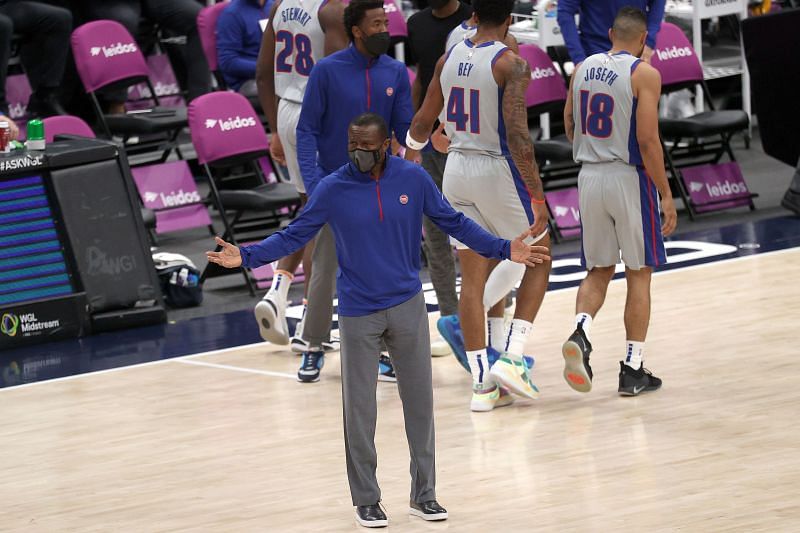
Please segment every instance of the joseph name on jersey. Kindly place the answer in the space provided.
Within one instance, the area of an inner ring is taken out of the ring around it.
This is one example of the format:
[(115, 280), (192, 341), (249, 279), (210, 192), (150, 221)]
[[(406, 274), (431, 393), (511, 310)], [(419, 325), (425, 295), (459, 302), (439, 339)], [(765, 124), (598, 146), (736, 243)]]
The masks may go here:
[(633, 93), (631, 82), (632, 75), (641, 60), (626, 52), (617, 54), (599, 53), (587, 58), (575, 73), (575, 81), (573, 87), (573, 115), (576, 123), (574, 135), (573, 152), (575, 161), (585, 163), (596, 163), (618, 161), (633, 165), (643, 165), (636, 135), (636, 111), (637, 103)]
[(319, 11), (328, 0), (283, 0), (271, 22), (275, 33), (275, 79), (276, 93), (280, 98), (300, 104), (302, 103), (307, 81), (312, 68), (324, 55), (324, 33), (319, 21)]
[(445, 106), (442, 115), (448, 137), (451, 142), (449, 151), (479, 153), (503, 158), (508, 155), (502, 113), (502, 100), (501, 93), (493, 74), (493, 67), (497, 59), (509, 49), (502, 42), (490, 41), (475, 45), (469, 38), (457, 44), (449, 51), (442, 69), (440, 79)]

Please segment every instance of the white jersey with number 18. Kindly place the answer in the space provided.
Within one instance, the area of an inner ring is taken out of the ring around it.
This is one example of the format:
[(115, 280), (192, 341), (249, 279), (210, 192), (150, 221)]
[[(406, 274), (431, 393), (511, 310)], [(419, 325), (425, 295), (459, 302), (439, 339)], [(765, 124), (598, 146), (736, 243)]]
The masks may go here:
[(325, 36), (319, 21), (319, 11), (328, 0), (282, 0), (271, 22), (275, 35), (275, 81), (276, 93), (280, 98), (300, 104), (302, 103), (306, 85), (313, 66), (324, 57), (324, 40)]
[(633, 165), (643, 165), (636, 134), (636, 115), (637, 101), (633, 94), (631, 80), (633, 72), (640, 63), (639, 59), (626, 52), (616, 54), (600, 53), (588, 57), (574, 74), (575, 78), (573, 85), (573, 113), (575, 124), (573, 151), (575, 162), (596, 163), (618, 161)]

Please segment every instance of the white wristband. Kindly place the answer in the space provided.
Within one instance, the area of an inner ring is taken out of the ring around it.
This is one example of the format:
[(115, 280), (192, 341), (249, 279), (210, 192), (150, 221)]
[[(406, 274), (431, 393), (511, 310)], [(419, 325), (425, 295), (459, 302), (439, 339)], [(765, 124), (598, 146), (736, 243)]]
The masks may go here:
[(427, 139), (423, 142), (419, 142), (415, 140), (411, 137), (410, 130), (406, 136), (406, 147), (413, 150), (419, 151), (423, 149), (428, 143)]

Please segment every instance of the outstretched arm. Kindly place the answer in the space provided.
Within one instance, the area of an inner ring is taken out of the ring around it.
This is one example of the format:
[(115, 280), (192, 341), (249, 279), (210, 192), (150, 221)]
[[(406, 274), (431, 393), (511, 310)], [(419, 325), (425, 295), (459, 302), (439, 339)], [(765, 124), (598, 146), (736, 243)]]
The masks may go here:
[(580, 0), (562, 0), (558, 3), (557, 18), (558, 24), (562, 33), (568, 53), (574, 64), (581, 63), (586, 57), (586, 53), (581, 42), (575, 20), (575, 16), (579, 12)]
[(533, 267), (546, 261), (550, 260), (549, 249), (542, 246), (528, 245), (524, 241), (530, 234), (529, 230), (511, 241), (499, 238), (485, 230), (462, 213), (455, 211), (424, 170), (420, 169), (424, 176), (424, 213), (444, 232), (454, 237), (478, 253), (486, 257), (500, 259), (507, 259)]
[(535, 220), (530, 229), (533, 236), (539, 236), (546, 230), (549, 216), (545, 202), (543, 188), (534, 154), (534, 149), (527, 123), (527, 108), (525, 102), (525, 94), (530, 81), (531, 71), (527, 62), (514, 53), (506, 52), (495, 64), (495, 76), (503, 86), (502, 112), (506, 130), (507, 144), (513, 160), (531, 196), (531, 202)]
[(434, 74), (425, 96), (425, 99), (417, 113), (413, 117), (409, 131), (409, 137), (418, 143), (425, 143), (429, 138), (434, 125), (444, 105), (441, 85), (440, 80), (440, 76), (446, 57), (446, 53), (437, 62)]

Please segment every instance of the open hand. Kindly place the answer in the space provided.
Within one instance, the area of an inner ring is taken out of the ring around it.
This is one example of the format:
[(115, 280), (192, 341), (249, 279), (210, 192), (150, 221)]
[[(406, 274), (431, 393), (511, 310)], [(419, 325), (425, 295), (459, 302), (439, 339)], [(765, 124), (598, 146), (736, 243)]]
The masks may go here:
[(227, 268), (235, 268), (242, 265), (242, 260), (239, 248), (225, 241), (219, 237), (215, 237), (215, 243), (223, 249), (220, 251), (207, 251), (206, 255), (209, 262), (217, 264)]
[(450, 142), (444, 131), (444, 123), (440, 123), (439, 127), (433, 132), (430, 138), (431, 144), (436, 151), (445, 154), (447, 154), (449, 148)]
[(669, 196), (661, 199), (661, 207), (663, 211), (663, 215), (661, 231), (663, 236), (668, 236), (673, 233), (677, 225), (677, 215), (673, 200), (671, 196)]
[(511, 241), (511, 247), (510, 260), (519, 263), (524, 264), (529, 267), (534, 267), (547, 261), (550, 261), (549, 248), (544, 246), (530, 245), (526, 244), (523, 240), (531, 235), (530, 229)]
[(286, 164), (285, 155), (283, 147), (279, 135), (276, 133), (272, 133), (270, 140), (270, 154), (274, 162), (280, 165), (285, 166)]
[(531, 202), (531, 205), (534, 216), (534, 223), (530, 228), (530, 233), (534, 238), (543, 234), (548, 227), (549, 217), (549, 212), (546, 203), (541, 203)]

